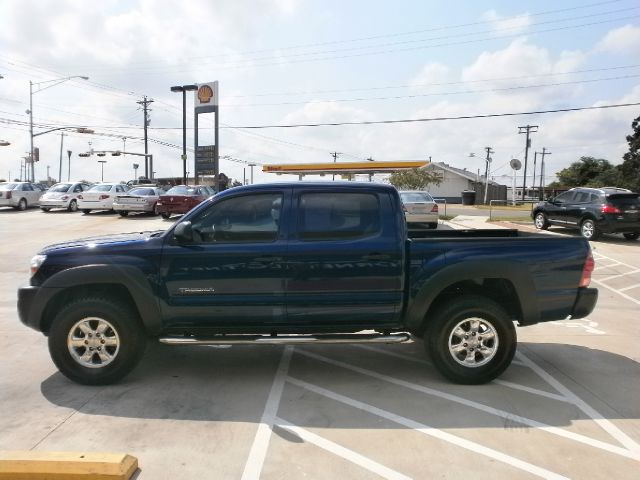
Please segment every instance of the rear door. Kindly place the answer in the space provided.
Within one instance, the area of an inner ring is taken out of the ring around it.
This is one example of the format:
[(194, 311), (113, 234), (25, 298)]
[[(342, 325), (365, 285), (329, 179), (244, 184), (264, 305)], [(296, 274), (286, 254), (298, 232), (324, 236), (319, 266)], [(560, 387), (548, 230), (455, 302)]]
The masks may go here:
[(220, 331), (254, 327), (268, 330), (272, 326), (282, 325), (285, 320), (285, 302), (286, 256), (287, 246), (284, 227), (280, 221), (280, 212), (290, 195), (289, 190), (276, 189), (225, 197), (201, 210), (190, 219), (194, 235), (194, 241), (180, 244), (170, 237), (163, 249), (161, 274), (163, 315), (168, 327), (216, 328)]
[(394, 208), (398, 208), (388, 193), (360, 188), (352, 190), (321, 191), (303, 190), (294, 191), (293, 210), (297, 214), (291, 220), (295, 226), (290, 237), (289, 262), (291, 273), (287, 281), (287, 322), (299, 328), (312, 328), (353, 325), (356, 330), (358, 326), (391, 325), (402, 307), (404, 240), (399, 239)]
[(565, 207), (564, 221), (570, 225), (578, 225), (581, 221), (583, 216), (590, 206), (593, 194), (587, 191), (576, 191)]

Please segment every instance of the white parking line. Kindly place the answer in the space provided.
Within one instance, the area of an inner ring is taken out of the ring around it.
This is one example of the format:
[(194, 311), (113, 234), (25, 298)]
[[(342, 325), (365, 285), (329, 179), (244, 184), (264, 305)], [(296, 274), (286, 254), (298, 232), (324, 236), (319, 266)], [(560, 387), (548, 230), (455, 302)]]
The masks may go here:
[(466, 449), (472, 452), (492, 458), (511, 466), (546, 479), (564, 479), (568, 478), (498, 451), (454, 435), (376, 407), (295, 378), (288, 377), (287, 381), (302, 388), (323, 396), (389, 420), (421, 433)]
[(601, 281), (592, 278), (592, 281), (597, 284), (605, 288), (614, 292), (630, 301), (639, 305), (640, 305), (640, 300), (638, 300), (617, 289), (614, 288)]
[(640, 446), (611, 422), (607, 420), (599, 413), (551, 375), (519, 351), (518, 355), (524, 363), (556, 390), (570, 400), (603, 429), (630, 451), (636, 453), (636, 459), (640, 461)]
[(242, 480), (255, 480), (259, 479), (264, 462), (277, 412), (282, 394), (293, 350), (293, 346), (287, 346), (284, 350), (266, 403), (265, 408), (252, 445), (242, 476)]
[(376, 462), (364, 456), (302, 428), (294, 425), (280, 418), (275, 418), (276, 425), (289, 431), (295, 434), (304, 440), (357, 465), (386, 479), (399, 480), (410, 480), (411, 478)]
[(579, 434), (546, 424), (542, 422), (521, 416), (455, 395), (392, 377), (316, 354), (299, 349), (296, 353), (368, 376), (376, 378), (425, 394), (441, 398), (479, 410), (518, 423), (542, 430), (548, 433), (581, 443), (589, 446), (625, 457), (640, 461), (640, 452), (633, 451)]
[(607, 281), (619, 278), (624, 277), (631, 274), (640, 273), (640, 269), (637, 269), (626, 273), (609, 276), (599, 281)]
[(637, 284), (636, 284), (622, 288), (618, 289), (619, 292), (623, 292), (629, 290), (640, 287), (640, 283), (639, 283)]

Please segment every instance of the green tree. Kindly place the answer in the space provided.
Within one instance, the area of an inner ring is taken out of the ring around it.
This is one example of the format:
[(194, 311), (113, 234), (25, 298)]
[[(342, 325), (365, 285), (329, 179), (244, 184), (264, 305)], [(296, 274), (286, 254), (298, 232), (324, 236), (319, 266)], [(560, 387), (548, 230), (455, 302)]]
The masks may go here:
[(631, 122), (633, 133), (625, 138), (629, 145), (629, 151), (623, 155), (623, 163), (618, 167), (620, 174), (620, 181), (619, 186), (632, 190), (635, 192), (640, 192), (640, 115)]
[(582, 156), (579, 161), (573, 163), (568, 167), (558, 172), (557, 175), (560, 185), (570, 187), (588, 186), (592, 187), (613, 186), (619, 183), (619, 170), (606, 159), (597, 159), (593, 157), (586, 157)]
[(391, 174), (388, 180), (390, 184), (394, 185), (398, 190), (425, 190), (430, 184), (439, 185), (442, 181), (442, 180), (438, 173), (432, 172), (422, 168), (413, 168), (415, 169), (397, 171)]

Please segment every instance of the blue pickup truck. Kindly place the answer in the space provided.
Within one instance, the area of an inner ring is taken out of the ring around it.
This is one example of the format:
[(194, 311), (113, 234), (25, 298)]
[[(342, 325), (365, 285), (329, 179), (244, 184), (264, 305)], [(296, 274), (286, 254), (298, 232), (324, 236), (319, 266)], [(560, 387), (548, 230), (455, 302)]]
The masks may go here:
[(408, 233), (398, 192), (391, 186), (368, 183), (297, 183), (251, 185), (225, 191), (198, 205), (168, 230), (92, 238), (47, 246), (32, 259), (30, 284), (18, 290), (18, 312), (23, 323), (47, 335), (50, 353), (58, 369), (69, 378), (82, 384), (107, 384), (121, 379), (137, 365), (150, 338), (171, 345), (318, 343), (391, 343), (422, 339), (437, 369), (450, 380), (465, 384), (480, 384), (496, 378), (509, 366), (516, 349), (515, 322), (520, 326), (589, 315), (596, 303), (598, 290), (588, 287), (594, 262), (586, 239), (522, 233), (512, 230), (429, 231)]

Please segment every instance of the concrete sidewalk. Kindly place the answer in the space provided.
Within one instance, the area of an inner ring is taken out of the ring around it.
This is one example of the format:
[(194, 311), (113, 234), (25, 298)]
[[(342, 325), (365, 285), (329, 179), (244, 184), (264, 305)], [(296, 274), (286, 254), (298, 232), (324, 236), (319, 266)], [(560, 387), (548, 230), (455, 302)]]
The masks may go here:
[(505, 229), (506, 227), (489, 222), (489, 216), (481, 216), (459, 215), (445, 222), (454, 229)]

